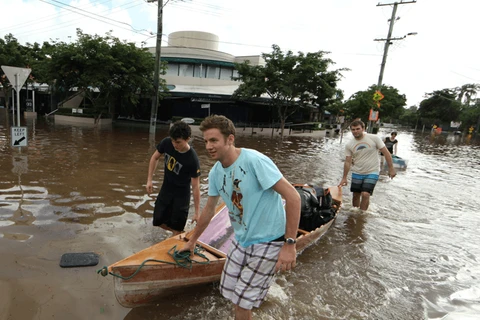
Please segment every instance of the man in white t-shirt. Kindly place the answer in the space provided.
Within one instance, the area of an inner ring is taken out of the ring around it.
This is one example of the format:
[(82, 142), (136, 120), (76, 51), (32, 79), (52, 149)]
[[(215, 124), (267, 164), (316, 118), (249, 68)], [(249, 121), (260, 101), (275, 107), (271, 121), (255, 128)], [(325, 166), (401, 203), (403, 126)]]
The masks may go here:
[(392, 157), (384, 143), (377, 135), (364, 133), (365, 124), (360, 120), (355, 120), (349, 125), (354, 138), (345, 145), (345, 159), (343, 177), (338, 187), (347, 186), (347, 175), (352, 167), (352, 175), (350, 191), (353, 192), (352, 205), (359, 208), (364, 211), (368, 209), (369, 201), (379, 177), (380, 167), (380, 163), (378, 155), (378, 150), (382, 153), (386, 160), (389, 168), (389, 174), (390, 178), (394, 178), (396, 174), (393, 164)]

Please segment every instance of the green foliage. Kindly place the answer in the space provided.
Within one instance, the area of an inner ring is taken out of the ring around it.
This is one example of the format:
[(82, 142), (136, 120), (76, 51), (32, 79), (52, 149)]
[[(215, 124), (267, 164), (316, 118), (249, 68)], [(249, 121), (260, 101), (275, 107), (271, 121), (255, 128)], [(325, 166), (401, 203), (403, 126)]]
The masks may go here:
[(459, 118), (462, 123), (461, 129), (462, 128), (468, 129), (471, 126), (475, 127), (476, 126), (480, 123), (480, 100), (478, 99), (477, 98), (474, 105), (470, 105), (465, 107), (462, 111)]
[(375, 101), (373, 100), (374, 94), (378, 89), (377, 85), (372, 85), (365, 91), (359, 91), (354, 94), (344, 103), (343, 107), (346, 117), (351, 119), (360, 118), (367, 122), (370, 109), (373, 109), (379, 111), (381, 120), (384, 122), (389, 122), (400, 117), (405, 111), (404, 107), (406, 104), (406, 97), (404, 94), (400, 94), (396, 88), (389, 86), (382, 86), (379, 91), (383, 94), (384, 98), (380, 102), (380, 107), (377, 106)]
[(445, 122), (455, 121), (458, 120), (461, 112), (461, 107), (462, 105), (460, 101), (456, 100), (456, 94), (455, 89), (444, 89), (442, 90), (436, 91), (427, 94), (427, 99), (423, 100), (420, 104), (418, 112), (420, 117), (427, 119), (433, 119), (434, 121)]
[[(86, 98), (93, 107), (96, 115), (100, 116), (105, 113), (118, 113), (122, 111), (126, 114), (132, 114), (138, 103), (141, 95), (153, 95), (153, 77), (155, 58), (144, 48), (138, 48), (132, 43), (122, 41), (108, 33), (104, 36), (84, 34), (81, 30), (77, 29), (78, 41), (70, 43), (51, 41), (53, 42), (45, 42), (41, 48), (36, 44), (29, 47), (30, 51), (29, 59), (37, 81), (47, 83), (53, 86), (56, 91), (66, 92), (71, 88), (75, 88), (86, 93)], [(164, 95), (168, 92), (165, 81), (161, 78), (160, 85), (160, 91)], [(160, 74), (165, 74), (165, 63), (162, 63)]]
[(312, 105), (323, 108), (336, 101), (343, 95), (337, 87), (337, 83), (341, 77), (341, 73), (344, 69), (331, 71), (327, 70), (334, 62), (324, 56), (329, 53), (322, 51), (304, 54), (300, 52), (296, 56), (290, 51), (284, 52), (276, 45), (272, 45), (273, 53), (263, 53), (262, 56), (265, 61), (265, 66), (260, 65), (252, 66), (249, 61), (235, 65), (239, 76), (233, 79), (243, 81), (235, 92), (234, 97), (241, 99), (247, 99), (264, 95), (269, 95), (271, 105), (277, 112), (283, 130), (286, 119), (301, 107)]
[(418, 122), (419, 115), (418, 114), (418, 109), (416, 106), (412, 106), (407, 109), (405, 109), (404, 113), (399, 117), (400, 123), (407, 126), (414, 127)]

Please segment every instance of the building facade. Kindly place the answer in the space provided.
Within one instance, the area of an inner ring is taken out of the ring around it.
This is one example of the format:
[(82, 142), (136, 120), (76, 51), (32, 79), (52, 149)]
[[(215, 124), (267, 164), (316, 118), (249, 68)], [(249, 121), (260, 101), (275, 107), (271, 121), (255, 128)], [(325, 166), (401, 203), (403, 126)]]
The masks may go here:
[[(166, 61), (168, 65), (167, 73), (162, 76), (166, 81), (169, 92), (168, 96), (160, 101), (158, 112), (158, 120), (168, 120), (174, 117), (183, 117), (202, 118), (212, 114), (223, 114), (238, 123), (250, 123), (269, 122), (272, 117), (272, 113), (268, 104), (268, 98), (252, 99), (246, 102), (237, 101), (231, 97), (240, 83), (231, 79), (237, 75), (233, 63), (241, 63), (247, 60), (253, 65), (265, 65), (262, 56), (235, 56), (218, 50), (219, 37), (211, 33), (196, 31), (180, 31), (169, 34), (168, 39), (168, 46), (161, 48), (161, 61)], [(155, 47), (148, 49), (155, 56)]]

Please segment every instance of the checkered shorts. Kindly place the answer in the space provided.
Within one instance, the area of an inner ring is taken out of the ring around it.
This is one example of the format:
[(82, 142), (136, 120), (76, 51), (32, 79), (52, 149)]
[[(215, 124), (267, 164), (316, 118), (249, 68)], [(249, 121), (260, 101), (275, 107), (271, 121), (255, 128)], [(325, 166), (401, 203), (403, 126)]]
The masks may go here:
[(258, 308), (264, 299), (272, 282), (275, 272), (275, 267), (280, 250), (283, 246), (283, 242), (279, 241), (256, 244), (244, 248), (234, 239), (227, 257), (220, 281), (220, 291), (223, 296), (242, 308), (250, 310), (254, 307)]

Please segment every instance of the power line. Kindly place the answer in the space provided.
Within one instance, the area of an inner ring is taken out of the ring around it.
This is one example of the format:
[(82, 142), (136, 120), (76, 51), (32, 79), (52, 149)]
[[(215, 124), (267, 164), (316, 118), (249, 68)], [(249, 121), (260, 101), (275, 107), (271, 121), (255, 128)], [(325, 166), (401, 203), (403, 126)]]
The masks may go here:
[[(146, 32), (150, 31), (143, 29), (142, 30), (136, 29), (130, 24), (87, 11), (77, 7), (68, 5), (56, 0), (50, 0), (56, 2), (65, 6), (63, 7), (54, 3), (47, 2), (46, 0), (38, 0), (40, 1), (58, 8), (68, 11), (70, 11), (65, 14), (74, 14), (82, 16), (125, 30), (142, 35), (147, 36)], [(41, 33), (48, 31), (52, 31), (64, 28), (67, 26), (75, 24), (75, 21), (79, 21), (86, 18), (81, 18), (74, 21), (70, 21), (58, 24), (53, 28), (49, 26), (42, 28), (35, 28), (35, 31), (30, 30), (16, 35), (15, 36), (26, 34), (29, 35)], [(111, 8), (116, 11), (128, 9), (144, 4), (143, 2), (135, 3), (138, 1), (133, 1), (122, 5), (118, 7)], [(128, 26), (131, 28), (126, 28), (123, 24)], [(121, 25), (112, 24), (112, 22), (116, 23)], [(103, 12), (107, 12), (111, 10), (107, 10)], [(40, 22), (36, 21), (35, 24)], [(114, 14), (114, 11), (110, 12)], [(123, 8), (125, 6), (129, 7)], [(67, 8), (69, 7), (73, 9)]]

